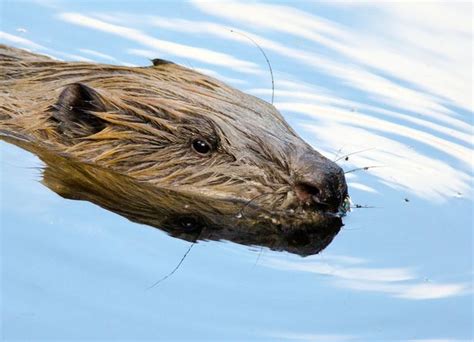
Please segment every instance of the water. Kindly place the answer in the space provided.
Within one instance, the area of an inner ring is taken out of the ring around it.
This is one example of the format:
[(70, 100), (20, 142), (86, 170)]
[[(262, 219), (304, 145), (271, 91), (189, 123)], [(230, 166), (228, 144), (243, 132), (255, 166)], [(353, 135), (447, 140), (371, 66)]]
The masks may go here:
[[(345, 227), (322, 253), (304, 258), (290, 254), (223, 242), (201, 242), (195, 245), (177, 272), (153, 289), (146, 289), (174, 269), (188, 249), (189, 242), (175, 239), (158, 230), (138, 224), (86, 202), (65, 200), (39, 183), (41, 163), (36, 157), (11, 145), (1, 142), (2, 274), (2, 331), (4, 339), (133, 339), (335, 340), (472, 340), (472, 242), (473, 214), (472, 187), (472, 116), (471, 53), (465, 47), (472, 44), (470, 5), (402, 5), (295, 3), (268, 3), (266, 9), (256, 4), (230, 3), (226, 6), (213, 3), (121, 2), (3, 1), (0, 10), (2, 42), (69, 60), (82, 58), (116, 64), (149, 65), (145, 56), (165, 58), (215, 75), (232, 85), (269, 101), (271, 97), (269, 72), (259, 51), (241, 36), (227, 32), (228, 27), (250, 34), (266, 50), (275, 74), (275, 105), (303, 138), (332, 159), (365, 149), (338, 162), (347, 170), (368, 166), (379, 167), (347, 174), (353, 203), (371, 207), (355, 209), (344, 219)], [(207, 49), (191, 51), (164, 41)], [(212, 50), (227, 54), (215, 59)]]

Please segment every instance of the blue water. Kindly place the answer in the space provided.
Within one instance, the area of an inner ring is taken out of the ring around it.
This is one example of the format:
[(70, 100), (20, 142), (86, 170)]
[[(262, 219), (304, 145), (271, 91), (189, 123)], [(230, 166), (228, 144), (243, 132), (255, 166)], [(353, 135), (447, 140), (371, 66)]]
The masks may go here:
[[(443, 5), (315, 3), (311, 2), (215, 3), (52, 1), (2, 1), (0, 8), (0, 42), (68, 60), (87, 59), (102, 63), (148, 65), (147, 55), (169, 59), (216, 76), (238, 88), (267, 100), (271, 99), (270, 78), (265, 60), (254, 44), (226, 31), (230, 26), (253, 37), (267, 53), (275, 74), (275, 105), (303, 138), (332, 159), (355, 151), (366, 150), (339, 161), (345, 170), (372, 165), (380, 167), (347, 175), (353, 203), (373, 207), (353, 210), (344, 220), (344, 228), (324, 252), (307, 258), (223, 242), (201, 242), (196, 244), (178, 271), (156, 288), (146, 289), (173, 269), (190, 245), (158, 230), (138, 224), (86, 202), (64, 200), (41, 184), (41, 163), (36, 157), (11, 145), (1, 142), (1, 177), (2, 339), (47, 340), (163, 339), (204, 340), (305, 340), (328, 341), (364, 340), (472, 340), (473, 185), (472, 56), (465, 46), (472, 46), (470, 4)], [(178, 47), (164, 47), (153, 38), (205, 49), (187, 55)], [(205, 56), (207, 52), (217, 51), (233, 58), (226, 65)]]

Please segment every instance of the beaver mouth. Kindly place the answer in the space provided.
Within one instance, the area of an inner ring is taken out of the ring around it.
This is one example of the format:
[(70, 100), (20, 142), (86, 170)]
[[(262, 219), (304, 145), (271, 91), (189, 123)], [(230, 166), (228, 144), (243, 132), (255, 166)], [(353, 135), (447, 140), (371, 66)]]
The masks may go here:
[[(261, 203), (260, 201), (248, 200), (239, 197), (229, 196), (224, 196), (212, 199), (222, 202), (226, 202), (239, 208), (235, 216), (239, 218), (243, 216), (254, 215), (271, 219), (278, 222), (280, 218), (284, 217), (289, 220), (293, 219), (300, 221), (317, 221), (322, 218), (341, 218), (347, 215), (351, 208), (351, 199), (346, 190), (339, 202), (330, 204), (319, 201), (318, 198), (313, 198), (309, 201), (302, 203), (294, 202), (290, 206), (283, 203), (279, 205), (270, 205), (267, 203)], [(256, 196), (262, 199), (267, 196)], [(271, 197), (271, 194), (266, 195)]]
[[(345, 183), (330, 193), (330, 196), (321, 196), (321, 191), (314, 192), (313, 189), (308, 190), (305, 184), (299, 184), (295, 187), (293, 192), (289, 193), (290, 198), (288, 198), (290, 205), (290, 213), (295, 212), (303, 216), (309, 213), (310, 215), (317, 215), (329, 217), (336, 217), (341, 218), (347, 215), (351, 207), (351, 200), (347, 190), (346, 184)], [(296, 201), (291, 198), (292, 195), (296, 195)], [(303, 185), (303, 191), (301, 188)]]
[(313, 211), (320, 214), (327, 215), (333, 217), (342, 217), (346, 216), (349, 211), (350, 213), (351, 203), (351, 199), (347, 193), (342, 199), (339, 204), (333, 205), (335, 204), (328, 204), (317, 200), (319, 199), (313, 196), (312, 201), (306, 203), (301, 206), (301, 210), (304, 212), (309, 211)]

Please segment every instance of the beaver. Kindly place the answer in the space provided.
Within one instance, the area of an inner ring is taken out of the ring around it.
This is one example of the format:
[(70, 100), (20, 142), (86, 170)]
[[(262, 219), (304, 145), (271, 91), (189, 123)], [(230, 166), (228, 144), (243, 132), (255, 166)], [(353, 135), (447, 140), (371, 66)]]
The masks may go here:
[[(297, 245), (314, 246), (298, 254), (312, 254), (324, 247), (338, 231), (348, 198), (348, 192), (343, 170), (336, 164), (315, 150), (297, 135), (273, 105), (231, 87), (216, 79), (169, 61), (155, 59), (149, 67), (131, 67), (79, 62), (66, 62), (0, 44), (0, 138), (37, 154), (48, 166), (44, 174), (44, 183), (63, 197), (88, 200), (136, 221), (164, 229), (171, 235), (194, 241), (198, 239), (225, 239), (241, 243), (263, 245), (279, 250), (290, 250), (288, 240)], [(325, 241), (316, 248), (311, 235)]]

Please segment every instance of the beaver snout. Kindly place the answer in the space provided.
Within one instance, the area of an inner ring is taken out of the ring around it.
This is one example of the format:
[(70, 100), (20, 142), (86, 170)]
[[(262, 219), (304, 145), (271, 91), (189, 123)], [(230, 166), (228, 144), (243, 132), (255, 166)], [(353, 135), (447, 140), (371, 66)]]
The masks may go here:
[(294, 184), (294, 191), (301, 206), (326, 211), (337, 212), (347, 196), (347, 186), (343, 170), (335, 163), (316, 152), (311, 151), (303, 156), (297, 163), (297, 178)]

